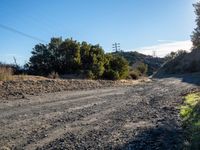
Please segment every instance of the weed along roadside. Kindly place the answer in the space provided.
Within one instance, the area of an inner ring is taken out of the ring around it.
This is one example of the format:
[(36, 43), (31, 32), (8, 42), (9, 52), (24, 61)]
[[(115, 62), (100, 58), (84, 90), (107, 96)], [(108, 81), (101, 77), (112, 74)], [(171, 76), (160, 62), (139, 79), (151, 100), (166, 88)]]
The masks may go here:
[(185, 145), (184, 145), (186, 149), (197, 150), (199, 150), (200, 148), (200, 92), (197, 92), (189, 94), (184, 97), (184, 103), (181, 107), (180, 111), (180, 115), (183, 120), (183, 126), (185, 133), (184, 132), (185, 138)]

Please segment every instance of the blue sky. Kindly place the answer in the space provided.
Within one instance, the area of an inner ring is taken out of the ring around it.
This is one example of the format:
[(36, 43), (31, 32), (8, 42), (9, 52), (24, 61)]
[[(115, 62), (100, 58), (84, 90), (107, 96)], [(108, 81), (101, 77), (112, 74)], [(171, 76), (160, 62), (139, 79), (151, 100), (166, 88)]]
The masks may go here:
[[(188, 49), (191, 47), (190, 36), (195, 26), (195, 17), (193, 5), (198, 0), (118, 0), (8, 0), (0, 0), (0, 24), (10, 27), (40, 39), (47, 42), (54, 36), (61, 36), (64, 38), (72, 37), (79, 41), (87, 41), (93, 44), (99, 44), (109, 53), (112, 49), (112, 45), (115, 41), (121, 43), (121, 48), (128, 51), (132, 50), (136, 50), (143, 53), (150, 54), (154, 50), (156, 50), (159, 56), (163, 56), (170, 51), (182, 48)], [(0, 28), (0, 61), (5, 62), (13, 62), (13, 55), (17, 58), (18, 63), (22, 64), (29, 59), (31, 53), (30, 53), (35, 44), (39, 43), (40, 41), (28, 38), (16, 33)]]

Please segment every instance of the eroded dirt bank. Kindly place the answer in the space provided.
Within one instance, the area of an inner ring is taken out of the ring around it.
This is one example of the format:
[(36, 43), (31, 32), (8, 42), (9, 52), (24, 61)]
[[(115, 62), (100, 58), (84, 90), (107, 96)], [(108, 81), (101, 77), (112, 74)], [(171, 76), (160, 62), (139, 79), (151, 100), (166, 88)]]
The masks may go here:
[(181, 94), (198, 87), (192, 84), (181, 82), (181, 80), (172, 78), (156, 80), (149, 83), (134, 86), (112, 87), (99, 89), (75, 91), (61, 92), (39, 95), (41, 96), (29, 96), (24, 99), (9, 100), (6, 102), (0, 102), (0, 146), (9, 149), (70, 149), (123, 149), (127, 150), (134, 149), (177, 149), (181, 148), (182, 142), (182, 131), (180, 119), (178, 113), (178, 106), (182, 103)]
[(24, 80), (16, 81), (18, 80), (0, 82), (0, 101), (2, 100), (13, 99), (22, 98), (26, 98), (26, 95), (39, 95), (44, 93), (48, 93), (64, 91), (70, 91), (83, 90), (96, 89), (109, 87), (113, 87), (126, 86), (133, 85), (141, 83), (148, 81), (148, 79), (141, 79), (136, 81), (132, 80), (113, 81), (107, 80), (76, 80), (78, 79), (72, 80), (74, 79), (68, 80), (58, 80), (60, 79), (53, 80), (42, 78), (41, 79), (31, 80)]

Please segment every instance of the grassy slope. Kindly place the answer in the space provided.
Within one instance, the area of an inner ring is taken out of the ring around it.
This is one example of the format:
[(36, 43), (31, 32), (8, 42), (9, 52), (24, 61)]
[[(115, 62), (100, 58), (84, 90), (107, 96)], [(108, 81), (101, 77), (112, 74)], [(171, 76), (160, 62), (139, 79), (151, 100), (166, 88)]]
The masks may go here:
[(183, 123), (186, 133), (186, 138), (188, 142), (188, 144), (186, 147), (187, 149), (198, 150), (200, 149), (200, 92), (196, 93), (189, 94), (185, 97), (185, 101), (183, 106), (181, 107), (180, 114), (183, 119), (184, 123), (184, 125)]

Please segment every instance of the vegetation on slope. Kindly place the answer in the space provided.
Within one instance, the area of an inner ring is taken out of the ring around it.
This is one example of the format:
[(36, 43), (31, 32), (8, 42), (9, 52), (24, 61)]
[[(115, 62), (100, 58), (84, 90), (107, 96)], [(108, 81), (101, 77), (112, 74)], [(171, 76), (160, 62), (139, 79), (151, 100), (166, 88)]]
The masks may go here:
[(118, 55), (119, 55), (123, 57), (128, 61), (130, 66), (133, 66), (134, 64), (140, 62), (138, 63), (143, 63), (147, 65), (148, 67), (147, 75), (151, 75), (161, 67), (162, 65), (166, 60), (164, 58), (154, 57), (146, 55), (136, 52), (129, 52), (120, 51), (112, 53)]
[(198, 2), (198, 3), (194, 5), (195, 9), (195, 12), (197, 16), (196, 23), (197, 23), (197, 27), (195, 28), (193, 33), (191, 37), (191, 39), (193, 43), (193, 47), (191, 52), (189, 53), (182, 51), (182, 50), (176, 53), (174, 53), (174, 52), (167, 56), (168, 59), (169, 57), (169, 60), (159, 71), (155, 77), (162, 77), (163, 75), (170, 74), (187, 73), (200, 72), (200, 33), (200, 2)]
[(189, 149), (195, 150), (200, 149), (200, 92), (196, 93), (189, 94), (185, 97), (185, 101), (183, 106), (181, 107), (180, 114), (183, 119), (184, 123), (184, 127), (186, 131), (186, 138), (188, 142), (188, 145), (185, 146)]
[[(23, 74), (35, 75), (44, 76), (54, 79), (61, 77), (72, 78), (104, 79), (117, 80), (122, 79), (137, 79), (148, 74), (148, 65), (142, 62), (142, 60), (148, 60), (143, 57), (150, 58), (152, 57), (148, 56), (134, 52), (132, 53), (136, 55), (130, 55), (129, 63), (125, 58), (129, 52), (127, 54), (126, 52), (106, 54), (102, 48), (98, 45), (93, 45), (86, 42), (81, 43), (71, 39), (62, 40), (62, 38), (52, 38), (49, 44), (46, 45), (42, 44), (38, 44), (33, 48), (32, 55), (29, 61), (25, 66), (25, 68), (22, 68), (17, 65), (10, 65), (2, 64), (0, 65), (2, 72), (0, 73), (1, 77), (0, 81), (1, 80), (9, 80), (12, 74), (16, 75)], [(8, 73), (10, 74), (8, 77)]]

